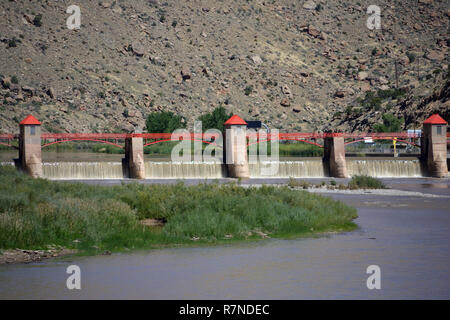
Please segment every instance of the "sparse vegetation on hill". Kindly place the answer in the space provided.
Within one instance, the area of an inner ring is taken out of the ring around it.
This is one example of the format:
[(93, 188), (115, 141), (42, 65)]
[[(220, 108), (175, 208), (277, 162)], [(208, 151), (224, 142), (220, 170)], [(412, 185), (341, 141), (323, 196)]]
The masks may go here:
[(402, 128), (404, 121), (404, 119), (395, 117), (391, 114), (383, 114), (382, 118), (384, 123), (380, 124), (375, 124), (374, 127), (374, 131), (379, 132), (399, 132), (403, 129)]
[[(255, 1), (239, 0), (183, 1), (113, 0), (107, 1), (84, 1), (80, 3), (82, 24), (80, 30), (69, 30), (66, 25), (67, 2), (61, 1), (2, 1), (0, 5), (0, 81), (0, 133), (18, 131), (15, 119), (22, 119), (30, 112), (43, 122), (45, 130), (57, 132), (128, 132), (145, 129), (146, 115), (158, 111), (169, 111), (185, 118), (187, 128), (192, 128), (195, 120), (221, 105), (226, 105), (227, 111), (247, 119), (261, 120), (271, 127), (286, 131), (343, 130), (371, 131), (374, 124), (382, 121), (382, 114), (389, 113), (405, 119), (404, 127), (414, 127), (435, 111), (448, 120), (448, 47), (449, 11), (445, 1), (401, 1), (381, 0), (376, 3), (382, 11), (382, 30), (367, 30), (367, 6), (375, 4), (370, 0), (330, 1)], [(11, 82), (13, 76), (20, 77), (20, 83)], [(397, 83), (403, 95), (395, 95)], [(377, 93), (368, 98), (368, 92)], [(365, 100), (363, 107), (359, 102)]]

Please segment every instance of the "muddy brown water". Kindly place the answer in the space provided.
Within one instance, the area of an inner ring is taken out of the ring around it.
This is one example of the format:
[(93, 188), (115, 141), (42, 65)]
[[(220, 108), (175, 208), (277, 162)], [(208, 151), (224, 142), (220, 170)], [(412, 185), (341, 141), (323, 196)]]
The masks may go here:
[[(359, 217), (356, 221), (359, 227), (356, 231), (318, 237), (287, 240), (274, 239), (208, 247), (176, 248), (113, 254), (109, 256), (76, 257), (30, 264), (0, 266), (0, 299), (275, 299), (450, 299), (450, 279), (448, 266), (450, 262), (450, 197), (426, 197), (331, 194), (331, 196), (357, 208)], [(384, 179), (385, 183), (398, 189), (415, 191), (443, 196), (449, 196), (450, 179), (423, 179)], [(66, 285), (66, 268), (74, 264), (81, 268), (81, 290), (67, 290)], [(366, 270), (369, 265), (378, 265), (381, 269), (381, 290), (369, 290), (366, 285), (367, 276)]]

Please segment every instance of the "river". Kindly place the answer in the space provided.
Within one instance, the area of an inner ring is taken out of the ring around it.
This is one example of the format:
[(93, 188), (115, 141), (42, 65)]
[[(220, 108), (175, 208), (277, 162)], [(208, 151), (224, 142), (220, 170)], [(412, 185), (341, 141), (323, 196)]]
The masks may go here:
[[(0, 299), (218, 299), (449, 299), (450, 229), (450, 179), (417, 178), (413, 179), (384, 179), (385, 183), (397, 189), (433, 194), (437, 197), (398, 196), (380, 195), (331, 194), (331, 196), (357, 208), (359, 217), (356, 221), (359, 227), (356, 231), (311, 238), (304, 238), (288, 240), (270, 239), (262, 241), (204, 247), (162, 249), (125, 253), (115, 253), (109, 256), (80, 257), (66, 258), (25, 265), (0, 265)], [(81, 290), (67, 290), (66, 285), (66, 268), (74, 263), (81, 268)], [(378, 265), (381, 270), (381, 290), (369, 290), (366, 285), (367, 276), (366, 269), (369, 265)]]

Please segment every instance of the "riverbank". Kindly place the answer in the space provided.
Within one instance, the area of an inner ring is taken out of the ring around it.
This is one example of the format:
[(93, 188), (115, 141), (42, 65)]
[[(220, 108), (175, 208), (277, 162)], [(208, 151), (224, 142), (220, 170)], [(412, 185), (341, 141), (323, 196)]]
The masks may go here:
[[(66, 257), (46, 260), (36, 264), (0, 265), (0, 299), (229, 299), (416, 299), (450, 299), (446, 267), (450, 262), (450, 209), (447, 198), (428, 199), (407, 196), (397, 197), (368, 194), (360, 195), (333, 193), (332, 197), (358, 209), (357, 229), (351, 232), (331, 233), (322, 236), (291, 239), (268, 239), (257, 241), (244, 241), (218, 245), (197, 245), (146, 250), (125, 251), (108, 255)], [(449, 194), (449, 188), (442, 189), (442, 180), (439, 185), (424, 184), (425, 179), (383, 180), (391, 186), (402, 185), (422, 193)], [(381, 266), (382, 290), (369, 290), (366, 285), (368, 265)], [(68, 277), (67, 267), (75, 264), (81, 268), (82, 290), (68, 290), (65, 285)]]
[[(254, 187), (243, 187), (236, 184), (201, 184), (188, 186), (181, 183), (166, 185), (147, 185), (135, 183), (122, 184), (114, 186), (98, 186), (81, 183), (58, 182), (41, 179), (32, 179), (18, 172), (13, 167), (0, 167), (0, 250), (6, 252), (10, 249), (35, 250), (47, 250), (50, 244), (80, 253), (97, 254), (105, 252), (175, 246), (210, 245), (226, 242), (263, 239), (267, 237), (282, 238), (350, 230), (357, 226), (352, 222), (357, 216), (355, 209), (331, 198), (285, 187), (268, 186)], [(160, 226), (147, 223), (153, 221), (163, 222)]]
[(29, 263), (42, 261), (46, 259), (54, 258), (58, 257), (62, 257), (75, 254), (79, 251), (73, 249), (59, 248), (55, 248), (57, 249), (39, 250), (11, 249), (3, 251), (0, 250), (0, 265), (5, 264), (12, 264)]

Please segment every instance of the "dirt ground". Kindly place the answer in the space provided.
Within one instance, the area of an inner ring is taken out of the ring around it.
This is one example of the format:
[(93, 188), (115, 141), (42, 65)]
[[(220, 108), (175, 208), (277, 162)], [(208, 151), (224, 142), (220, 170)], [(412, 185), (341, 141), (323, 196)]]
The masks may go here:
[(61, 248), (63, 249), (39, 250), (30, 250), (16, 249), (10, 250), (0, 251), (0, 265), (5, 264), (30, 263), (40, 261), (45, 259), (67, 255), (76, 253), (78, 250), (69, 249)]

